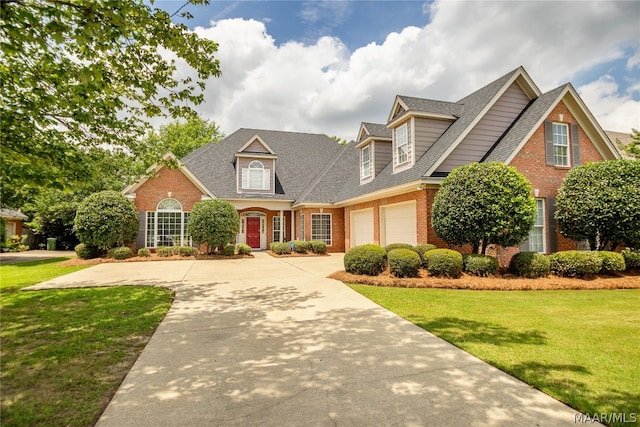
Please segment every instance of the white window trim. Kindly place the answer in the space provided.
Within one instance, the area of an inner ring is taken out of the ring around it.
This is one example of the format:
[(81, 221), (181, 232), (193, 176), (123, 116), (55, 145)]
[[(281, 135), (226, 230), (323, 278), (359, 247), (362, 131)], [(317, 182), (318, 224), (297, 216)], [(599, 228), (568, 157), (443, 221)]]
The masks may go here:
[[(409, 156), (409, 144), (408, 123), (404, 123), (395, 129), (394, 148), (394, 154), (395, 152), (394, 161), (395, 165), (399, 166), (407, 163), (410, 161)], [(405, 146), (406, 148), (405, 152), (406, 158), (404, 161), (400, 161), (400, 155), (399, 151), (401, 146)], [(404, 144), (400, 144), (399, 141), (398, 132), (402, 129), (404, 130), (405, 140)]]
[[(546, 214), (545, 206), (546, 208), (545, 200), (542, 198), (536, 198), (536, 210), (538, 206), (538, 202), (541, 202), (541, 210), (542, 224), (538, 225), (534, 224), (530, 232), (537, 228), (540, 228), (542, 232), (542, 251), (537, 251), (542, 254), (546, 253), (547, 246), (546, 231), (547, 227), (546, 226), (546, 217), (545, 212)], [(531, 242), (530, 234), (528, 235), (529, 242)], [(538, 215), (538, 211), (536, 211), (536, 220)]]
[[(372, 161), (372, 152), (371, 145), (367, 145), (362, 147), (360, 151), (360, 167), (361, 181), (367, 181), (372, 178), (373, 174)], [(365, 172), (365, 163), (364, 158), (365, 150), (367, 150), (368, 156), (368, 161), (367, 159), (368, 167), (368, 173)]]
[(305, 216), (304, 214), (300, 214), (300, 219), (299, 224), (300, 222), (299, 229), (299, 239), (304, 241), (305, 239), (305, 226), (304, 222)]
[[(242, 168), (242, 181), (241, 185), (243, 190), (256, 190), (267, 191), (271, 189), (271, 170), (265, 168), (264, 163), (258, 160), (254, 160), (249, 163), (248, 168)], [(262, 176), (261, 183), (259, 186), (251, 184), (254, 184), (250, 178), (250, 172), (254, 172), (261, 171)], [(255, 164), (258, 164), (262, 167), (251, 167)]]
[[(570, 131), (570, 127), (568, 123), (552, 122), (552, 132), (554, 155), (554, 165), (562, 167), (571, 167), (571, 150)], [(555, 128), (557, 126), (561, 126), (565, 128), (566, 132), (566, 146), (562, 144), (557, 144), (555, 136), (556, 135)], [(559, 164), (557, 161), (556, 155), (555, 153), (556, 147), (566, 147), (566, 164)]]
[[(283, 214), (282, 219), (282, 224), (279, 223), (279, 219), (282, 218), (278, 215), (273, 216), (272, 225), (272, 242), (280, 242), (280, 238), (276, 239), (276, 220), (278, 220), (278, 223), (280, 227), (278, 231), (281, 233), (285, 230), (286, 230), (286, 218)], [(283, 234), (283, 240), (281, 241), (285, 241), (285, 234)]]
[(330, 247), (333, 246), (333, 235), (332, 237), (333, 229), (333, 223), (332, 214), (330, 213), (312, 213), (311, 216), (311, 240), (325, 240), (323, 239), (319, 239), (314, 237), (313, 223), (314, 216), (329, 216), (329, 240), (331, 242), (326, 244)]
[[(186, 218), (190, 213), (183, 210), (182, 204), (178, 200), (171, 198), (165, 198), (158, 203), (155, 211), (147, 211), (145, 217), (145, 247), (154, 248), (158, 248), (158, 233), (159, 213), (180, 213), (180, 241), (178, 242), (178, 246), (186, 245), (190, 246), (192, 243), (192, 239), (190, 235), (186, 235), (185, 231), (187, 228), (187, 222)], [(158, 209), (162, 203), (167, 200), (174, 200), (180, 207), (180, 209)], [(151, 213), (153, 216), (153, 233), (151, 243), (149, 240), (149, 217)]]

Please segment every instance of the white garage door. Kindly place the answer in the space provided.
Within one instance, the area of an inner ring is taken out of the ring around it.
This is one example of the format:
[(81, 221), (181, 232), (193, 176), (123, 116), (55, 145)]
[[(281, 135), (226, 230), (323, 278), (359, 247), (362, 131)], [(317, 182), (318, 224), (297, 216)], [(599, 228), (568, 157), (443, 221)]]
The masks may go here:
[(416, 202), (410, 202), (385, 206), (381, 208), (381, 229), (382, 245), (394, 243), (408, 243), (414, 245), (417, 243), (416, 224)]
[(373, 209), (366, 209), (364, 210), (352, 211), (350, 220), (351, 222), (351, 237), (350, 246), (353, 247), (359, 245), (374, 243), (374, 228)]

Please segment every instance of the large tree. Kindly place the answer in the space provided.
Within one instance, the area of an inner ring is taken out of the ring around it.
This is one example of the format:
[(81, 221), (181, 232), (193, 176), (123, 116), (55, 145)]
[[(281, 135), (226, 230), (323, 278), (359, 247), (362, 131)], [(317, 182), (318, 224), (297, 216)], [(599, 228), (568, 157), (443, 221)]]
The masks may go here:
[(588, 163), (572, 169), (567, 175), (557, 195), (555, 217), (558, 222), (561, 235), (577, 241), (588, 240), (591, 250), (615, 249), (617, 245), (623, 243), (633, 247), (640, 247), (640, 160), (612, 160), (610, 161)]
[(153, 163), (157, 162), (163, 155), (170, 151), (179, 158), (181, 158), (198, 148), (211, 142), (218, 142), (225, 136), (213, 120), (206, 120), (199, 117), (194, 117), (184, 121), (175, 121), (162, 126), (157, 130), (152, 130), (144, 140), (142, 149), (146, 151), (146, 157), (150, 159)]
[[(220, 74), (219, 62), (214, 56), (218, 46), (215, 42), (200, 38), (183, 24), (174, 24), (166, 11), (152, 8), (141, 0), (0, 0), (0, 117), (2, 176), (2, 200), (4, 204), (21, 201), (14, 199), (26, 187), (64, 187), (91, 177), (91, 171), (82, 160), (87, 149), (101, 147), (136, 152), (136, 145), (148, 129), (147, 119), (154, 116), (191, 117), (195, 114), (189, 105), (203, 102), (202, 90), (206, 79)], [(175, 57), (197, 70), (198, 80), (176, 77)], [(190, 0), (189, 3), (206, 3), (208, 0)]]
[(436, 234), (448, 243), (457, 245), (470, 244), (475, 252), (485, 254), (488, 246), (493, 244), (505, 247), (517, 245), (527, 236), (534, 223), (536, 208), (531, 186), (527, 179), (514, 168), (498, 162), (489, 163), (473, 163), (454, 169), (443, 181), (439, 190), (436, 194), (433, 206), (433, 226)]

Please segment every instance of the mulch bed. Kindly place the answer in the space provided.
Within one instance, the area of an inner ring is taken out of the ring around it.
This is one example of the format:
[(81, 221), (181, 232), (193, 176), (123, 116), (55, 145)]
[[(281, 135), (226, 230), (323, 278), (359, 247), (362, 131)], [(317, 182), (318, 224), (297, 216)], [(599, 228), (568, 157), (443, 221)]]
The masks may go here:
[(480, 277), (464, 274), (460, 278), (454, 279), (432, 277), (425, 271), (421, 269), (419, 278), (398, 278), (391, 275), (388, 270), (377, 276), (356, 275), (342, 271), (334, 273), (328, 277), (347, 283), (389, 287), (420, 288), (460, 289), (475, 290), (590, 290), (613, 289), (640, 289), (640, 276), (637, 271), (620, 276), (595, 276), (587, 279), (559, 277), (551, 275), (545, 278), (527, 279), (509, 275), (501, 275), (490, 277)]
[(322, 254), (311, 253), (311, 252), (305, 254), (293, 252), (290, 254), (278, 254), (270, 250), (267, 250), (266, 253), (275, 258), (301, 257), (319, 257), (328, 256), (330, 255), (326, 253)]
[[(183, 260), (187, 260), (194, 259), (194, 257), (186, 257), (177, 255), (173, 255), (168, 257), (159, 257), (156, 253), (152, 253), (150, 257), (141, 257), (137, 256), (122, 260), (116, 260), (112, 258), (105, 257), (83, 260), (85, 259), (73, 258), (65, 261), (60, 264), (62, 266), (93, 265), (104, 263), (131, 262), (147, 262), (160, 261)], [(200, 254), (200, 255), (195, 256), (195, 259), (202, 260), (222, 260), (248, 258), (254, 258), (254, 255), (235, 255), (231, 256), (213, 255)]]

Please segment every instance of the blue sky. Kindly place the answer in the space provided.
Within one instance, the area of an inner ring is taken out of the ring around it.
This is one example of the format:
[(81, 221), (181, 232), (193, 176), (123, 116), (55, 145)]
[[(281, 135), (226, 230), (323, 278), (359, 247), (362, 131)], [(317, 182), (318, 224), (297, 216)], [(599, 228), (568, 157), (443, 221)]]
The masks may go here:
[[(208, 83), (204, 104), (197, 108), (203, 116), (215, 120), (228, 135), (240, 126), (326, 133), (348, 139), (354, 138), (361, 121), (384, 122), (396, 94), (455, 101), (522, 64), (543, 92), (570, 81), (577, 89), (594, 115), (606, 130), (630, 131), (640, 125), (640, 2), (448, 1), (219, 1), (213, 0), (210, 4), (185, 7), (195, 18), (183, 22), (200, 35), (218, 41), (223, 76)], [(173, 12), (182, 5), (183, 1), (155, 1), (154, 6)]]

